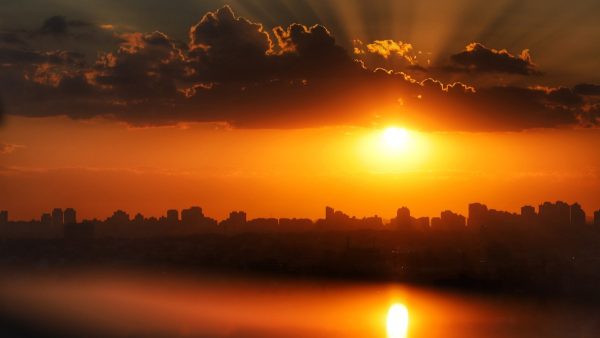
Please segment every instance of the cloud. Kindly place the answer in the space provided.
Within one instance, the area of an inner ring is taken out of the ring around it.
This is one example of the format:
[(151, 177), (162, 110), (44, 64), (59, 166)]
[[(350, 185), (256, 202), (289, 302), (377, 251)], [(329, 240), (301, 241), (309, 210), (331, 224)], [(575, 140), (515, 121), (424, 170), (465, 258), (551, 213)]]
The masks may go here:
[(600, 96), (600, 85), (589, 84), (587, 83), (582, 83), (584, 84), (579, 84), (574, 87), (574, 93), (581, 95), (592, 96)]
[(228, 5), (214, 12), (209, 12), (195, 25), (191, 27), (189, 34), (190, 38), (190, 56), (192, 69), (205, 80), (223, 81), (250, 80), (261, 77), (268, 67), (268, 60), (267, 56), (271, 51), (273, 45), (269, 35), (260, 24), (254, 23), (244, 18), (236, 17)]
[(67, 20), (67, 18), (63, 16), (53, 16), (45, 20), (43, 24), (38, 31), (39, 34), (44, 35), (51, 35), (56, 37), (65, 36), (69, 35), (73, 29), (87, 28), (92, 26), (90, 23), (82, 21), (72, 20)]
[(516, 56), (511, 54), (506, 50), (498, 50), (487, 47), (479, 43), (475, 42), (466, 46), (464, 51), (450, 56), (451, 65), (447, 69), (451, 71), (478, 73), (499, 73), (525, 75), (536, 75), (540, 74), (532, 60), (528, 49), (523, 50), (520, 55)]
[[(399, 123), (428, 130), (509, 130), (576, 125), (597, 125), (599, 98), (589, 94), (598, 92), (594, 85), (581, 85), (571, 88), (498, 86), (475, 88), (462, 82), (443, 83), (435, 78), (418, 81), (405, 73), (369, 68), (337, 43), (332, 33), (322, 25), (307, 26), (296, 23), (268, 30), (260, 24), (236, 15), (230, 7), (226, 6), (204, 16), (190, 28), (188, 41), (179, 41), (160, 31), (147, 33), (110, 31), (114, 36), (112, 48), (107, 51), (96, 51), (98, 56), (91, 60), (79, 53), (66, 50), (46, 50), (15, 44), (0, 44), (0, 64), (5, 64), (0, 75), (0, 87), (8, 113), (27, 116), (65, 115), (75, 118), (106, 116), (138, 126), (168, 125), (183, 122), (225, 122), (239, 128), (292, 128), (329, 125), (365, 125)], [(463, 71), (478, 72), (523, 72), (531, 74), (537, 72), (526, 51), (517, 57), (473, 43), (465, 52), (467, 56), (451, 58)], [(378, 40), (371, 44), (357, 46), (364, 52), (381, 58), (385, 55), (407, 56), (411, 45), (389, 40)], [(53, 20), (47, 29), (60, 34), (80, 26), (63, 18)]]
[(366, 49), (362, 49), (362, 42), (358, 40), (355, 40), (355, 54), (361, 54), (370, 53), (375, 54), (387, 59), (394, 55), (399, 56), (405, 59), (412, 64), (414, 62), (412, 57), (408, 54), (414, 47), (409, 43), (404, 43), (401, 41), (396, 41), (387, 39), (389, 40), (376, 40), (373, 42), (366, 45)]

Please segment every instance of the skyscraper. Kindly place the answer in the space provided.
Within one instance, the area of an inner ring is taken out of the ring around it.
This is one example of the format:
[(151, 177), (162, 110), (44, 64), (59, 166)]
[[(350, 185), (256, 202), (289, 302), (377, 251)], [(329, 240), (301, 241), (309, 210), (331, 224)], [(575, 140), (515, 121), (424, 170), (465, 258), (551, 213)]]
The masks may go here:
[(594, 212), (594, 225), (596, 226), (600, 226), (600, 210), (598, 210)]
[(64, 223), (64, 217), (63, 212), (61, 208), (54, 208), (52, 212), (52, 224), (55, 225), (63, 225)]
[(578, 203), (576, 203), (571, 206), (570, 211), (570, 224), (573, 226), (581, 226), (585, 225), (586, 221), (586, 215), (584, 211)]
[(464, 216), (455, 213), (449, 210), (441, 212), (441, 225), (443, 229), (448, 230), (461, 230), (465, 228), (466, 224), (466, 220)]
[(166, 216), (167, 222), (169, 225), (176, 225), (179, 221), (179, 214), (178, 210), (172, 209), (168, 210), (167, 210)]
[(325, 209), (325, 219), (329, 221), (331, 221), (333, 219), (335, 211), (332, 207), (327, 206)]
[(566, 203), (561, 201), (557, 201), (556, 203), (558, 224), (563, 226), (568, 225), (571, 223), (571, 216), (570, 218), (571, 210), (570, 205)]
[(471, 227), (478, 228), (485, 225), (488, 213), (488, 209), (486, 205), (479, 203), (471, 203), (469, 205), (468, 226)]
[(410, 210), (406, 207), (402, 207), (397, 210), (397, 213), (395, 221), (395, 225), (396, 225), (398, 229), (409, 229), (411, 226), (411, 217)]
[(242, 225), (246, 223), (246, 212), (242, 211), (234, 211), (230, 213), (229, 218), (233, 224), (237, 224)]
[(0, 224), (7, 224), (8, 222), (8, 212), (9, 211), (3, 210), (1, 211), (0, 212)]
[(204, 215), (201, 207), (195, 206), (193, 207), (188, 208), (190, 209), (183, 209), (181, 213), (181, 220), (183, 224), (188, 225), (196, 225), (200, 223), (201, 223), (204, 218)]
[(42, 224), (47, 225), (51, 225), (52, 223), (52, 215), (49, 213), (43, 213), (40, 220)]
[(532, 206), (527, 205), (522, 207), (521, 208), (521, 217), (520, 219), (522, 224), (529, 226), (539, 223), (537, 222), (538, 216), (534, 207)]
[(545, 225), (562, 226), (566, 226), (571, 224), (571, 207), (566, 203), (561, 201), (557, 201), (556, 203), (545, 202), (539, 206), (539, 215), (541, 223)]
[(76, 211), (72, 208), (66, 208), (64, 212), (64, 224), (75, 224), (77, 223), (76, 218)]

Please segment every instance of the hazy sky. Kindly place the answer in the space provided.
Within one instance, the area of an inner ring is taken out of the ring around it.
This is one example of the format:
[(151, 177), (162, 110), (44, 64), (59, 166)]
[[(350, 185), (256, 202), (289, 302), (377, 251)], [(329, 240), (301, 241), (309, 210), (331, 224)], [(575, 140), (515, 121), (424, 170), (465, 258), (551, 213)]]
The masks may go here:
[[(465, 213), (468, 202), (477, 201), (516, 212), (521, 205), (553, 200), (580, 201), (588, 212), (600, 208), (600, 130), (600, 46), (599, 2), (595, 1), (319, 1), (298, 0), (276, 1), (22, 1), (0, 2), (0, 97), (4, 116), (0, 134), (0, 209), (9, 209), (12, 218), (33, 218), (54, 207), (76, 207), (82, 217), (106, 217), (116, 208), (158, 216), (167, 209), (202, 205), (209, 216), (223, 218), (229, 210), (246, 209), (250, 216), (321, 216), (325, 204), (362, 216), (376, 214), (391, 218), (396, 208), (407, 204), (417, 215), (434, 215), (447, 208)], [(406, 128), (408, 135), (399, 152), (390, 152), (382, 142), (384, 130), (390, 126)]]

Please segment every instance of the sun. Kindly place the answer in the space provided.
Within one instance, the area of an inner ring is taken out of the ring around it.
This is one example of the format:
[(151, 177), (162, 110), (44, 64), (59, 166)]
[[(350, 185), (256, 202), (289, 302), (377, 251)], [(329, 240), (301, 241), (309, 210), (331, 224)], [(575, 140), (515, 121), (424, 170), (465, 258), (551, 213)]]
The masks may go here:
[(406, 338), (408, 333), (409, 319), (409, 315), (408, 310), (406, 306), (402, 304), (393, 304), (390, 308), (388, 312), (387, 319), (387, 334), (388, 338)]
[(417, 169), (424, 164), (428, 157), (430, 152), (429, 143), (427, 137), (424, 133), (412, 130), (403, 127), (390, 125), (383, 129), (372, 129), (364, 133), (362, 137), (358, 138), (357, 149), (362, 160), (365, 166), (368, 171), (380, 173), (403, 172)]
[(385, 129), (381, 135), (381, 145), (384, 150), (391, 153), (399, 153), (403, 151), (407, 150), (411, 142), (411, 136), (408, 130), (401, 128), (392, 126)]

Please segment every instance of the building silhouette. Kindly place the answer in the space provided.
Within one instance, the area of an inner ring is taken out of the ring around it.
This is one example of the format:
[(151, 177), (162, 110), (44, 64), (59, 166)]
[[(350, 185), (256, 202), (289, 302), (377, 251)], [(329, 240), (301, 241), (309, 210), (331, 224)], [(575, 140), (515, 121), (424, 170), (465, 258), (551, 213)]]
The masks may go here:
[(0, 212), (0, 224), (7, 224), (8, 222), (8, 212), (9, 211), (3, 210), (1, 211)]
[(455, 213), (449, 210), (441, 212), (440, 221), (441, 228), (445, 230), (449, 230), (453, 231), (465, 229), (466, 225), (466, 220), (464, 216)]
[(179, 214), (178, 210), (174, 209), (169, 209), (171, 210), (167, 210), (166, 217), (166, 222), (170, 225), (175, 225), (179, 223)]
[[(316, 220), (301, 218), (260, 218), (248, 220), (245, 211), (232, 211), (226, 219), (219, 222), (204, 215), (201, 207), (196, 206), (181, 210), (171, 209), (166, 211), (166, 216), (145, 218), (140, 212), (131, 221), (129, 214), (122, 210), (117, 210), (104, 221), (93, 220), (87, 223), (88, 230), (78, 227), (66, 227), (72, 224), (80, 225), (86, 221), (78, 222), (75, 209), (71, 208), (64, 209), (56, 208), (50, 213), (43, 213), (38, 221), (8, 221), (8, 211), (0, 211), (0, 225), (14, 224), (19, 226), (4, 227), (0, 229), (12, 236), (16, 235), (38, 237), (62, 236), (64, 231), (65, 236), (72, 238), (88, 238), (90, 233), (95, 233), (99, 236), (129, 237), (178, 236), (213, 233), (232, 234), (248, 232), (350, 231), (361, 230), (395, 230), (415, 232), (441, 231), (445, 232), (486, 229), (486, 233), (508, 233), (512, 231), (522, 231), (531, 233), (548, 230), (565, 233), (584, 226), (587, 222), (586, 213), (578, 202), (571, 205), (564, 202), (545, 202), (539, 205), (539, 214), (534, 207), (528, 205), (521, 207), (520, 214), (492, 209), (481, 203), (472, 203), (468, 205), (468, 220), (463, 215), (447, 210), (441, 212), (439, 217), (412, 217), (409, 207), (400, 207), (386, 225), (382, 218), (377, 216), (357, 218), (330, 207), (325, 207), (325, 218)], [(600, 228), (600, 209), (593, 214), (593, 223)], [(89, 230), (90, 225), (96, 229)]]
[(56, 226), (60, 226), (64, 224), (64, 215), (62, 209), (58, 208), (54, 208), (52, 212), (52, 224)]
[(129, 223), (130, 218), (129, 214), (124, 211), (120, 210), (116, 210), (113, 214), (113, 215), (108, 218), (107, 218), (106, 222), (110, 224), (120, 225), (124, 225), (128, 223)]
[(485, 225), (488, 217), (488, 208), (486, 205), (479, 203), (471, 203), (468, 207), (468, 226), (474, 228), (480, 228)]
[(325, 220), (328, 221), (333, 221), (334, 216), (335, 212), (335, 210), (331, 207), (327, 206), (325, 209)]
[(220, 224), (224, 231), (228, 233), (235, 233), (239, 232), (244, 231), (247, 221), (247, 214), (243, 211), (232, 211), (227, 219), (222, 221)]
[(560, 201), (555, 202), (557, 203), (545, 202), (539, 206), (539, 217), (540, 221), (543, 225), (560, 226), (566, 226), (571, 224), (571, 207), (567, 203)]
[(525, 224), (534, 225), (538, 223), (538, 216), (534, 207), (529, 205), (528, 205), (521, 207), (521, 224)]
[(232, 211), (229, 216), (229, 220), (235, 224), (245, 224), (247, 220), (247, 216), (245, 212), (243, 211)]
[(182, 224), (187, 225), (195, 225), (199, 224), (204, 220), (204, 216), (202, 208), (197, 206), (193, 206), (188, 209), (183, 209), (181, 213), (181, 220)]
[(406, 230), (411, 228), (412, 226), (412, 220), (411, 214), (409, 208), (405, 207), (400, 207), (402, 208), (397, 209), (396, 218), (392, 220), (392, 225), (396, 228), (400, 230)]
[(586, 215), (584, 211), (578, 203), (576, 203), (571, 206), (570, 211), (570, 224), (573, 226), (582, 226), (586, 224)]
[(49, 213), (44, 213), (41, 215), (40, 222), (44, 225), (52, 225), (52, 215)]
[(425, 231), (429, 230), (430, 226), (430, 218), (428, 217), (420, 217), (415, 219), (413, 227), (418, 230)]
[(64, 224), (75, 224), (77, 223), (76, 216), (76, 211), (72, 208), (66, 208), (64, 212)]

